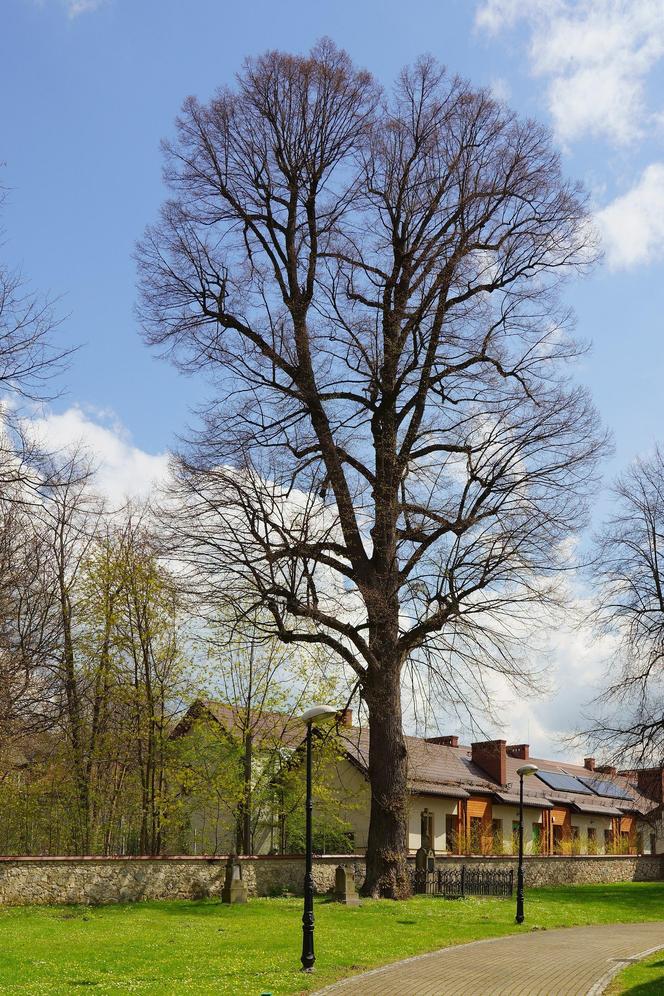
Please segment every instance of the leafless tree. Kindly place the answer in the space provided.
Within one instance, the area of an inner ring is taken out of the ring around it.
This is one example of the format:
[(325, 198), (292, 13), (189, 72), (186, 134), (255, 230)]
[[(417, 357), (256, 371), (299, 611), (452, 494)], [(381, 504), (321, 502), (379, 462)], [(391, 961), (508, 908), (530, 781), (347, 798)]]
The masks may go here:
[[(55, 336), (59, 323), (55, 316), (52, 300), (33, 292), (21, 272), (0, 259), (0, 497), (24, 502), (44, 485), (44, 455), (30, 438), (20, 417), (25, 402), (43, 402), (55, 396), (55, 379), (63, 370), (72, 351), (57, 344)], [(0, 188), (0, 210), (3, 206), (4, 192)]]
[(86, 723), (86, 696), (89, 677), (79, 664), (77, 650), (77, 630), (80, 623), (76, 606), (80, 600), (79, 582), (84, 564), (99, 533), (105, 510), (103, 503), (90, 488), (92, 472), (87, 455), (75, 450), (60, 459), (51, 458), (48, 476), (57, 481), (47, 499), (34, 509), (47, 560), (43, 597), (52, 605), (52, 625), (55, 638), (47, 662), (54, 684), (53, 704), (57, 710), (57, 720), (69, 744), (77, 810), (72, 820), (75, 844), (81, 853), (87, 853), (89, 848), (90, 773)]
[(53, 602), (45, 580), (48, 573), (47, 552), (43, 539), (31, 518), (20, 504), (0, 502), (0, 756), (4, 753), (9, 769), (14, 764), (26, 740), (50, 726), (54, 720), (54, 680), (48, 665), (56, 643), (53, 614)]
[(664, 761), (664, 536), (664, 454), (658, 446), (650, 458), (639, 458), (617, 481), (614, 488), (614, 508), (598, 536), (592, 570), (598, 596), (590, 619), (612, 648), (608, 686), (596, 704), (597, 716), (587, 733), (600, 748), (623, 766), (634, 764), (661, 765)]
[(526, 675), (510, 641), (511, 618), (548, 599), (561, 542), (584, 522), (586, 491), (604, 441), (586, 391), (569, 382), (566, 368), (581, 349), (570, 336), (570, 316), (556, 303), (560, 277), (585, 265), (593, 253), (581, 190), (565, 182), (547, 133), (425, 58), (402, 72), (389, 95), (330, 42), (322, 41), (307, 58), (274, 52), (246, 61), (234, 90), (222, 89), (207, 105), (189, 97), (177, 122), (176, 141), (165, 144), (165, 177), (173, 195), (139, 247), (141, 311), (147, 338), (186, 369), (209, 372), (216, 397), (203, 413), (197, 443), (176, 464), (176, 496), (184, 511), (174, 527), (182, 557), (243, 612), (270, 611), (272, 628), (285, 643), (318, 643), (333, 651), (355, 675), (370, 721), (371, 815), (364, 893), (400, 896), (409, 890), (405, 859), (407, 763), (402, 728), (401, 675), (407, 661), (438, 662), (458, 642), (469, 656), (492, 648), (491, 660), (507, 675)]

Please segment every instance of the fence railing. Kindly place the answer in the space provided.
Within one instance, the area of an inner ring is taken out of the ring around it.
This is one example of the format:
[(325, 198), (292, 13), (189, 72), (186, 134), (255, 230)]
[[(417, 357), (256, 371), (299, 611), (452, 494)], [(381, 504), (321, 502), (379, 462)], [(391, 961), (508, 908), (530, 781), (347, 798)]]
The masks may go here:
[(447, 898), (462, 898), (468, 895), (507, 897), (513, 896), (514, 880), (514, 870), (489, 870), (463, 865), (459, 868), (449, 869), (438, 868), (432, 871), (417, 869), (412, 870), (413, 889), (415, 893), (439, 896)]

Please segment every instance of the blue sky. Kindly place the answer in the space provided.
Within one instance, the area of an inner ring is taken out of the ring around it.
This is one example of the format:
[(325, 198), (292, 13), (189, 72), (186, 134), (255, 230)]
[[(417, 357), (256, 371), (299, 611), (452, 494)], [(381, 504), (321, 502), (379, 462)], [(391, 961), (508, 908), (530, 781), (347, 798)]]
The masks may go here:
[(104, 463), (109, 490), (134, 484), (163, 468), (163, 453), (187, 423), (189, 407), (204, 395), (203, 383), (185, 379), (143, 347), (133, 314), (135, 274), (130, 253), (162, 199), (159, 140), (171, 133), (174, 117), (185, 95), (208, 98), (217, 86), (231, 81), (244, 56), (272, 47), (302, 51), (327, 34), (388, 85), (403, 64), (428, 51), (479, 86), (489, 86), (520, 113), (535, 116), (551, 125), (568, 174), (588, 187), (607, 257), (590, 278), (569, 287), (568, 298), (577, 310), (579, 335), (593, 341), (593, 351), (579, 369), (616, 441), (616, 457), (606, 465), (606, 477), (652, 446), (661, 428), (664, 291), (664, 9), (661, 0), (425, 0), (339, 0), (329, 4), (307, 0), (257, 0), (243, 4), (207, 0), (4, 0), (0, 17), (0, 90), (3, 94), (0, 134), (0, 183), (10, 188), (4, 257), (22, 265), (35, 287), (60, 298), (57, 310), (67, 317), (59, 332), (67, 342), (83, 344), (65, 380), (66, 393), (40, 421), (45, 433), (60, 442), (83, 435)]

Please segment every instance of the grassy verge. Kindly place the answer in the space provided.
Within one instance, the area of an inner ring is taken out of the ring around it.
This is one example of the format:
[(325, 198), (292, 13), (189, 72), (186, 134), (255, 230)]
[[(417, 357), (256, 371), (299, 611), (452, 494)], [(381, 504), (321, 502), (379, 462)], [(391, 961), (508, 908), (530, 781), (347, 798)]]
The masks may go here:
[(108, 907), (14, 908), (0, 910), (0, 992), (28, 994), (78, 993), (91, 989), (98, 993), (209, 993), (248, 996), (306, 993), (342, 976), (443, 946), (527, 930), (598, 923), (627, 922), (663, 919), (664, 883), (623, 883), (611, 885), (532, 890), (527, 896), (526, 923), (520, 928), (515, 927), (513, 902), (495, 899), (470, 899), (455, 901), (419, 897), (406, 902), (366, 901), (358, 908), (346, 908), (321, 899), (316, 902), (316, 974), (309, 978), (299, 973), (301, 900), (256, 899), (244, 907), (226, 907), (214, 901), (149, 903)]
[(607, 992), (613, 996), (618, 996), (618, 994), (630, 994), (630, 996), (660, 996), (664, 991), (664, 949), (638, 963), (620, 972)]

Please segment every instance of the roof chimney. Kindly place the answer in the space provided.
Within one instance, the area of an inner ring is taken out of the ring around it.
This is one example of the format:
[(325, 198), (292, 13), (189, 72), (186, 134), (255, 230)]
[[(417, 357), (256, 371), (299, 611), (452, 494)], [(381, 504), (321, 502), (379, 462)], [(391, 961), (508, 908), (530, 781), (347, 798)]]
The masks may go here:
[(442, 736), (424, 738), (427, 743), (442, 745), (452, 747), (458, 747), (459, 738), (455, 735), (446, 735)]
[(506, 740), (496, 740), (492, 741), (480, 742), (471, 744), (471, 761), (484, 770), (490, 778), (502, 785), (506, 785), (507, 767), (506, 763), (507, 757)]
[(507, 751), (507, 755), (513, 758), (524, 760), (529, 760), (529, 744), (518, 744), (516, 745), (508, 745), (506, 749)]
[(620, 775), (624, 776), (637, 783), (640, 792), (649, 798), (661, 805), (664, 800), (664, 767), (646, 769), (626, 770), (621, 771)]
[(584, 766), (587, 770), (591, 771), (595, 771), (595, 758), (591, 757), (584, 758)]
[(607, 765), (603, 765), (595, 768), (596, 773), (607, 774), (611, 776), (616, 776), (617, 771), (616, 767)]
[(339, 711), (337, 717), (339, 725), (346, 727), (352, 727), (353, 710), (346, 708)]

